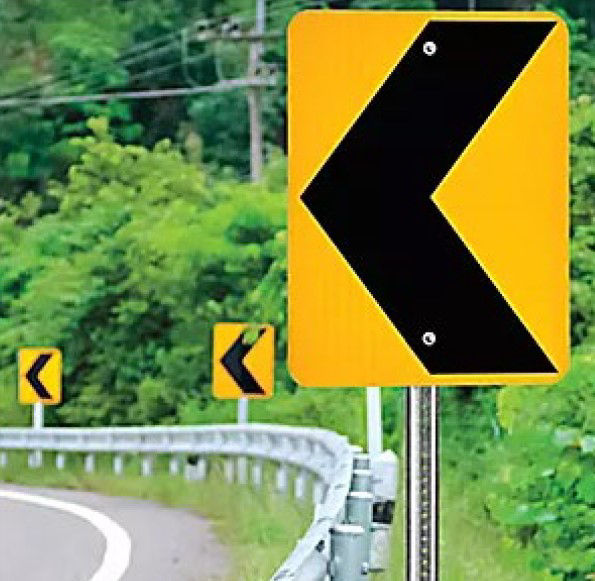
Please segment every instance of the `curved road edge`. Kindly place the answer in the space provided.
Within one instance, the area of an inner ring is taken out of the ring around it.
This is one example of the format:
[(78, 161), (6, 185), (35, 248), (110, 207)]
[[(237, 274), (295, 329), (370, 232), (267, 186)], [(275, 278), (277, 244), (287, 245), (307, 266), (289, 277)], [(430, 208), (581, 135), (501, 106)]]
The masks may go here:
[(102, 562), (99, 568), (89, 581), (118, 581), (122, 578), (130, 563), (132, 544), (128, 533), (117, 523), (105, 515), (95, 510), (76, 504), (44, 496), (9, 490), (0, 489), (0, 498), (31, 504), (68, 513), (86, 521), (98, 530), (105, 537), (106, 546)]

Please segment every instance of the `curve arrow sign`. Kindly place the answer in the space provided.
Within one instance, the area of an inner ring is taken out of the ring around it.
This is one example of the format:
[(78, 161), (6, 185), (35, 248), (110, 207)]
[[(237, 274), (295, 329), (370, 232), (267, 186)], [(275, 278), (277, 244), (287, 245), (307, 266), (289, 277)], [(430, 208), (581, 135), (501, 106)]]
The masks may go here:
[(52, 399), (51, 395), (39, 378), (39, 374), (50, 360), (53, 354), (43, 353), (38, 356), (26, 374), (25, 377), (37, 394), (40, 399)]
[(232, 345), (226, 352), (220, 360), (222, 365), (234, 380), (243, 393), (247, 395), (264, 395), (266, 392), (258, 383), (254, 377), (244, 364), (244, 359), (258, 341), (265, 334), (265, 329), (259, 329), (258, 337), (255, 342), (250, 344), (245, 342), (245, 336), (247, 331), (242, 332)]
[[(558, 371), (432, 199), (434, 193), (556, 25), (553, 21), (433, 21), (427, 24), (300, 197), (309, 210), (430, 374), (551, 373)], [(242, 351), (236, 346), (234, 351), (235, 363)]]

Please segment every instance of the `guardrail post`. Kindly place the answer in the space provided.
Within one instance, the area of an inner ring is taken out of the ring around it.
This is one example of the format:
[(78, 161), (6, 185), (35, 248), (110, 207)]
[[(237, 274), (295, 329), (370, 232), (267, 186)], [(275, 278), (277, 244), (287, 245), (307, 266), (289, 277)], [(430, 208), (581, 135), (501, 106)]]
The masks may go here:
[(364, 548), (365, 546), (364, 561), (369, 569), (371, 548), (372, 520), (372, 513), (373, 495), (368, 492), (355, 491), (349, 493), (347, 496), (345, 511), (345, 520), (347, 524), (353, 524), (361, 526), (364, 532)]
[(239, 484), (246, 485), (247, 481), (248, 462), (246, 456), (241, 456), (237, 458), (237, 480)]
[(208, 462), (206, 457), (200, 457), (197, 462), (196, 469), (196, 476), (199, 481), (203, 481), (206, 479), (207, 475), (208, 466)]
[(364, 580), (368, 572), (367, 566), (364, 562), (365, 554), (365, 534), (363, 529), (360, 525), (346, 524), (339, 524), (331, 529), (331, 550), (330, 577), (332, 581), (359, 581)]
[(378, 572), (386, 570), (389, 564), (390, 548), (390, 525), (386, 523), (382, 523), (372, 522), (372, 539), (370, 557), (370, 570), (374, 572)]
[(197, 478), (198, 466), (186, 462), (184, 466), (184, 478), (189, 481), (196, 480), (197, 480)]
[(252, 483), (256, 488), (260, 488), (262, 486), (263, 476), (263, 461), (260, 459), (255, 459), (251, 466), (251, 477)]
[(371, 463), (369, 455), (364, 453), (359, 453), (354, 455), (354, 459), (353, 466), (354, 469), (365, 469), (363, 470), (371, 469)]
[(359, 469), (355, 469), (352, 473), (351, 487), (351, 491), (368, 492), (372, 493), (372, 474), (371, 470)]
[(142, 458), (141, 463), (141, 475), (144, 477), (148, 477), (152, 475), (153, 471), (153, 455), (147, 455)]
[(283, 494), (287, 492), (288, 486), (288, 466), (282, 462), (278, 467), (276, 473), (276, 491)]
[(95, 470), (95, 456), (93, 453), (89, 453), (85, 456), (84, 465), (84, 469), (86, 473), (93, 473)]
[(0, 468), (4, 468), (7, 466), (8, 462), (8, 458), (7, 453), (3, 451), (4, 452), (0, 452)]
[(180, 464), (180, 460), (178, 456), (175, 455), (170, 458), (169, 463), (169, 474), (172, 475), (177, 475), (179, 472)]
[(226, 482), (230, 484), (234, 483), (234, 465), (233, 458), (226, 457), (224, 461), (224, 474)]
[(43, 463), (43, 454), (41, 450), (33, 450), (28, 455), (28, 467), (33, 469), (42, 467)]
[(124, 464), (124, 459), (122, 454), (118, 454), (114, 456), (113, 461), (113, 469), (115, 474), (117, 475), (121, 475), (123, 474)]
[(305, 498), (308, 479), (308, 472), (304, 469), (299, 469), (294, 484), (294, 494), (296, 499), (301, 500)]
[(57, 470), (62, 470), (65, 468), (65, 464), (66, 458), (64, 453), (60, 452), (56, 454), (55, 461), (55, 465)]
[(325, 493), (325, 485), (323, 481), (317, 478), (313, 483), (312, 494), (312, 498), (314, 505), (320, 504), (323, 502)]

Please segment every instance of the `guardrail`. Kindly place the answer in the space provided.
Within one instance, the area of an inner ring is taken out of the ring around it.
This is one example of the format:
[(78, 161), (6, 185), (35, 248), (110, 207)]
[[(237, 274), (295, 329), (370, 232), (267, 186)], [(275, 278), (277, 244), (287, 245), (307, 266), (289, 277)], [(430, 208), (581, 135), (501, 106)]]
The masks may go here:
[(113, 469), (116, 474), (123, 473), (124, 457), (128, 454), (141, 455), (141, 472), (145, 477), (152, 474), (155, 455), (170, 455), (169, 468), (170, 474), (179, 474), (183, 465), (186, 478), (200, 480), (206, 478), (209, 456), (224, 456), (224, 476), (228, 482), (248, 483), (248, 473), (254, 486), (261, 486), (263, 478), (263, 461), (276, 463), (275, 486), (280, 493), (290, 489), (290, 476), (294, 476), (293, 489), (296, 498), (305, 499), (311, 478), (312, 500), (315, 504), (314, 519), (309, 529), (286, 560), (272, 577), (272, 581), (352, 581), (364, 579), (371, 570), (382, 570), (384, 555), (377, 555), (373, 548), (379, 544), (386, 545), (388, 523), (372, 523), (373, 481), (369, 458), (357, 448), (350, 445), (346, 437), (324, 429), (260, 424), (232, 424), (184, 427), (58, 428), (29, 429), (11, 428), (0, 429), (0, 467), (7, 466), (9, 450), (29, 451), (29, 467), (41, 467), (44, 451), (56, 452), (56, 468), (63, 469), (66, 463), (66, 453), (85, 453), (84, 467), (87, 472), (94, 471), (96, 453), (113, 453)]

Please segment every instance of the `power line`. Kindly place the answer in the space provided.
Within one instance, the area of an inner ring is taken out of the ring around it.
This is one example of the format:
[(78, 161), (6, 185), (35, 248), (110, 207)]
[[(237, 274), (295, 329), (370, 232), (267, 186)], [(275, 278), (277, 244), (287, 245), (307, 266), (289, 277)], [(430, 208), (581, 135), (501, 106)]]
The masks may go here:
[(41, 107), (76, 103), (110, 101), (116, 99), (120, 100), (127, 99), (154, 99), (168, 97), (174, 97), (227, 91), (237, 89), (274, 86), (275, 81), (273, 76), (261, 78), (257, 77), (225, 80), (209, 85), (190, 87), (182, 87), (102, 93), (79, 95), (64, 95), (52, 97), (28, 98), (18, 98), (0, 99), (0, 109), (9, 109), (23, 107)]
[[(242, 11), (230, 12), (212, 17), (198, 19), (176, 31), (169, 32), (148, 41), (136, 43), (121, 54), (112, 64), (124, 67), (169, 53), (181, 46), (184, 31), (190, 32), (194, 29), (216, 28), (217, 25), (232, 22), (238, 23), (247, 22), (246, 15), (254, 14), (254, 8), (248, 8)], [(81, 82), (87, 82), (99, 73), (104, 72), (110, 69), (77, 74), (63, 73), (57, 77), (49, 76), (42, 79), (22, 86), (16, 89), (0, 94), (0, 99), (27, 97), (40, 91), (54, 90), (64, 84), (73, 84)], [(303, 6), (296, 5), (294, 0), (281, 0), (277, 2), (270, 2), (270, 7), (267, 13), (267, 18), (293, 7), (298, 11), (302, 8), (313, 7), (321, 7), (322, 3), (314, 0), (306, 0), (299, 3)], [(243, 40), (248, 41), (253, 40), (250, 34), (238, 35), (212, 35), (203, 41), (223, 39), (231, 41)], [(278, 35), (264, 35), (263, 40), (270, 40)], [(175, 64), (163, 66), (169, 68), (175, 68)], [(152, 75), (140, 73), (139, 77)]]
[[(162, 54), (166, 54), (180, 47), (184, 31), (190, 33), (216, 29), (218, 24), (223, 24), (232, 20), (237, 23), (247, 21), (240, 16), (249, 12), (248, 10), (234, 14), (207, 19), (198, 19), (178, 30), (160, 36), (150, 41), (138, 43), (129, 48), (112, 63), (113, 65), (128, 66)], [(77, 82), (83, 82), (96, 75), (97, 71), (82, 73), (75, 75), (64, 73), (56, 77), (49, 76), (4, 93), (0, 97), (4, 98), (22, 96), (56, 87), (65, 83), (73, 84)], [(228, 35), (212, 32), (202, 42), (206, 42), (211, 40), (224, 39), (234, 42), (251, 40), (250, 35)], [(201, 42), (199, 34), (190, 40)]]

